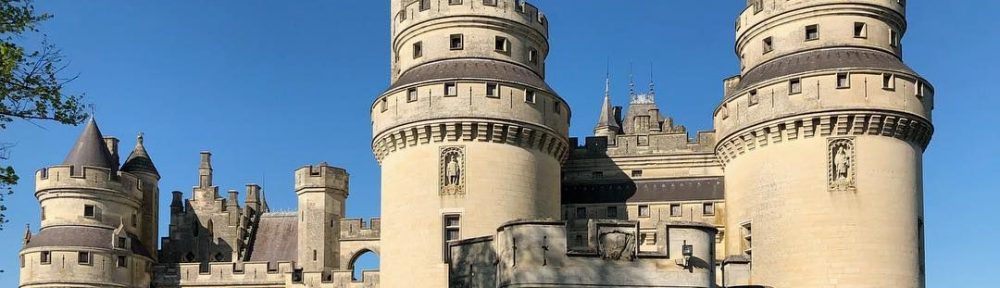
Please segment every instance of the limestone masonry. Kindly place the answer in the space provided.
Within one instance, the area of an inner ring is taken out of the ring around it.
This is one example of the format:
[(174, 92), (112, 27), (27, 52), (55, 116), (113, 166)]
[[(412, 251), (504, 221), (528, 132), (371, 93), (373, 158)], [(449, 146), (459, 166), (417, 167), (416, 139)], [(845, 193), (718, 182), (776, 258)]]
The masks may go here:
[[(641, 89), (631, 80), (624, 107), (613, 106), (614, 92), (607, 82), (593, 137), (568, 138), (571, 107), (545, 80), (550, 21), (535, 6), (516, 0), (391, 0), (391, 85), (371, 104), (372, 150), (382, 169), (382, 218), (367, 220), (346, 218), (349, 172), (324, 164), (305, 166), (294, 172), (295, 190), (269, 194), (298, 197), (298, 211), (271, 212), (260, 186), (248, 184), (242, 199), (236, 190), (222, 195), (213, 181), (212, 154), (203, 151), (191, 194), (172, 192), (168, 235), (158, 235), (159, 174), (140, 136), (133, 151), (121, 162), (117, 138), (104, 137), (92, 118), (62, 164), (42, 169), (35, 174), (36, 195), (42, 211), (39, 231), (26, 230), (20, 257), (20, 287), (829, 287), (924, 287), (922, 155), (932, 136), (933, 87), (901, 61), (906, 0), (750, 0), (735, 22), (735, 50), (742, 66), (739, 75), (724, 80), (724, 94), (713, 115), (715, 131), (692, 132), (660, 112), (653, 82)], [(380, 255), (380, 271), (366, 271), (354, 278), (354, 262), (368, 251)]]

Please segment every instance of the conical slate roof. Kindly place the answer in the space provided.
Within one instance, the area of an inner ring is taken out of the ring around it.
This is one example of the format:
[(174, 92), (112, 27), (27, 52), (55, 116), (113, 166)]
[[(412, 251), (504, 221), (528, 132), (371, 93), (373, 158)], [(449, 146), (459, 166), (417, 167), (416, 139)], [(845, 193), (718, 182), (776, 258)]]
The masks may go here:
[(125, 161), (120, 171), (131, 172), (144, 172), (153, 174), (159, 177), (159, 175), (157, 170), (146, 150), (143, 143), (143, 136), (141, 133), (137, 138), (136, 146)]
[(610, 96), (610, 78), (606, 78), (606, 83), (604, 99), (597, 125), (596, 124), (595, 130), (603, 129), (607, 129), (612, 130), (617, 132), (620, 128), (617, 122), (616, 115), (614, 115), (614, 108), (611, 103)]
[(114, 163), (95, 120), (91, 118), (74, 146), (65, 159), (62, 165), (69, 165), (80, 168), (85, 166), (112, 169), (116, 169), (118, 164)]

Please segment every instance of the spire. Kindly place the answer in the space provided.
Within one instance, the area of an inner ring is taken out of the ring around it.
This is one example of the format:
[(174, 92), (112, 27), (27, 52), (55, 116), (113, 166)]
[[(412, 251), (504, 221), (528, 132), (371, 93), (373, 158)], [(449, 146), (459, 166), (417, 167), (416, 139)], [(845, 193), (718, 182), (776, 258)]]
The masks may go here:
[(614, 112), (614, 108), (611, 103), (610, 96), (610, 74), (606, 75), (604, 98), (598, 122), (595, 128), (595, 134), (601, 132), (597, 130), (607, 129), (616, 132), (620, 129)]
[(634, 98), (636, 95), (636, 89), (633, 72), (631, 63), (630, 62), (629, 81), (629, 94), (630, 98)]
[(143, 172), (152, 174), (159, 178), (160, 176), (154, 164), (144, 146), (144, 135), (140, 132), (137, 136), (136, 146), (130, 154), (120, 170), (127, 172)]
[(651, 62), (650, 67), (649, 90), (648, 92), (650, 100), (655, 100), (655, 94), (656, 96), (655, 89), (655, 85), (653, 73), (653, 66)]
[(105, 140), (98, 127), (95, 119), (91, 117), (74, 146), (65, 159), (62, 165), (69, 165), (74, 166), (79, 169), (85, 166), (103, 168), (114, 170), (119, 164), (113, 163), (111, 154), (108, 150)]

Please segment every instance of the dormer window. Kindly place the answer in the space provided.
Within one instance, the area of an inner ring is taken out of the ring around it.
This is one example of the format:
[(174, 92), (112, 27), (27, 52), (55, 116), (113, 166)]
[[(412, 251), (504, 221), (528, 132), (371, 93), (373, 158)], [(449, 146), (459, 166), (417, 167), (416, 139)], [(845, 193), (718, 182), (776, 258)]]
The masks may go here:
[(126, 249), (127, 243), (127, 237), (121, 236), (117, 236), (116, 239), (114, 247), (117, 249)]

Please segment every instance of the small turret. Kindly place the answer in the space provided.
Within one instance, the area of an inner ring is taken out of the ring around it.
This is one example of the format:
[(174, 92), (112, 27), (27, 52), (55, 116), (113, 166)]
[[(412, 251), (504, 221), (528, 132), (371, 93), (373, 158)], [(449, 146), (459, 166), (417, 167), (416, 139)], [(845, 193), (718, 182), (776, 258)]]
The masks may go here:
[(260, 196), (261, 188), (258, 184), (246, 184), (246, 196), (245, 203), (247, 208), (256, 213), (261, 212), (261, 194)]
[[(144, 146), (144, 134), (139, 133), (135, 147), (122, 166), (121, 171), (123, 171), (135, 174), (142, 173), (148, 173), (157, 179), (161, 178), (152, 160)], [(117, 140), (115, 140), (115, 147), (117, 147)], [(116, 158), (118, 156), (112, 156)]]
[(184, 212), (183, 197), (183, 193), (179, 191), (173, 191), (172, 194), (172, 200), (170, 206), (171, 210), (171, 214), (177, 214), (182, 213)]
[(594, 130), (595, 136), (604, 136), (608, 138), (609, 143), (614, 143), (616, 136), (621, 130), (618, 120), (617, 109), (611, 104), (610, 95), (610, 75), (606, 79), (606, 82), (603, 103), (597, 125)]
[[(299, 209), (298, 246), (298, 263), (305, 272), (328, 272), (339, 267), (339, 245), (330, 245), (330, 243), (338, 243), (340, 234), (340, 222), (343, 218), (346, 198), (348, 193), (348, 174), (344, 169), (333, 167), (323, 163), (316, 166), (306, 166), (295, 171), (295, 189), (298, 196)], [(307, 279), (307, 282), (318, 279)]]

